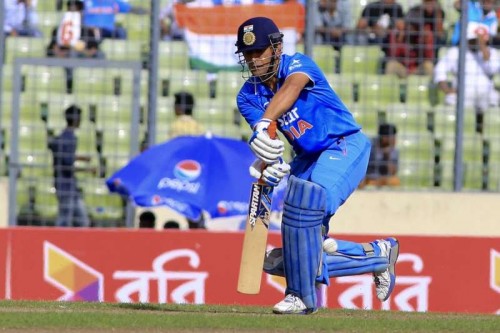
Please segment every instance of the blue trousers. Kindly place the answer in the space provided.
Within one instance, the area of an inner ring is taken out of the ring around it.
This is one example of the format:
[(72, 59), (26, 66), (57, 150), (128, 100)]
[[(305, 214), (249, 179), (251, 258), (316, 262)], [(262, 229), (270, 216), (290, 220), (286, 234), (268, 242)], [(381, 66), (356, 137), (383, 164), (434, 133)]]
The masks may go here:
[(338, 140), (326, 150), (317, 155), (299, 155), (295, 157), (291, 164), (291, 174), (295, 176), (321, 185), (327, 191), (327, 200), (323, 224), (328, 232), (329, 221), (338, 209), (354, 191), (365, 176), (368, 164), (371, 147), (371, 142), (363, 132), (358, 132)]
[(61, 194), (58, 193), (57, 197), (58, 201), (58, 216), (56, 222), (56, 226), (63, 227), (90, 227), (90, 220), (82, 197), (78, 191), (68, 191)]

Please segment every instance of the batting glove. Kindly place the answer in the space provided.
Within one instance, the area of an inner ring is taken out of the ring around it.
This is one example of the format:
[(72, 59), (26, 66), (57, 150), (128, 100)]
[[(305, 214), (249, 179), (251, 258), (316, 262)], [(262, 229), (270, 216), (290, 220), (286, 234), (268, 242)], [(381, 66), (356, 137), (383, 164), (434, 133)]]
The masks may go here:
[(271, 139), (267, 131), (268, 128), (272, 120), (263, 118), (255, 125), (253, 134), (249, 141), (250, 146), (252, 150), (256, 156), (267, 164), (273, 164), (278, 162), (283, 155), (284, 149), (284, 142), (279, 139)]
[(274, 164), (268, 165), (263, 161), (257, 158), (249, 168), (250, 175), (257, 179), (261, 179), (268, 185), (273, 186), (277, 186), (283, 178), (289, 174), (291, 169), (290, 165), (284, 162), (282, 158), (279, 158), (279, 162)]

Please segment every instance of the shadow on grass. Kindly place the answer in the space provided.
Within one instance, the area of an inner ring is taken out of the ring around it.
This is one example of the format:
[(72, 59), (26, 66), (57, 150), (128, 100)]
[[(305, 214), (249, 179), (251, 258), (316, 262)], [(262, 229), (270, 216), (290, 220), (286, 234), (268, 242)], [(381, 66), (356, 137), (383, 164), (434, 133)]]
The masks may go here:
[(123, 309), (127, 309), (147, 311), (170, 312), (177, 312), (194, 313), (198, 312), (207, 313), (219, 313), (242, 314), (267, 314), (271, 312), (268, 308), (243, 306), (230, 306), (210, 305), (178, 304), (162, 304), (140, 303), (121, 303), (117, 304), (113, 304), (112, 306)]

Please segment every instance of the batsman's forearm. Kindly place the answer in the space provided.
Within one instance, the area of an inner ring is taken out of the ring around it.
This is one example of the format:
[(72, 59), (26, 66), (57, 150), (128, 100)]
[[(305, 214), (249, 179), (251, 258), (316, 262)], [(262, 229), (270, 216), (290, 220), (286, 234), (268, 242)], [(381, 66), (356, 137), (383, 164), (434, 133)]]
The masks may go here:
[(290, 109), (295, 102), (298, 98), (300, 93), (304, 88), (309, 81), (309, 77), (301, 73), (296, 73), (287, 78), (282, 86), (275, 95), (268, 106), (263, 117), (269, 119), (273, 120), (277, 120), (280, 116)]
[(286, 94), (281, 94), (279, 93), (274, 96), (272, 100), (268, 106), (263, 117), (272, 120), (276, 120), (289, 109), (295, 102), (297, 97)]

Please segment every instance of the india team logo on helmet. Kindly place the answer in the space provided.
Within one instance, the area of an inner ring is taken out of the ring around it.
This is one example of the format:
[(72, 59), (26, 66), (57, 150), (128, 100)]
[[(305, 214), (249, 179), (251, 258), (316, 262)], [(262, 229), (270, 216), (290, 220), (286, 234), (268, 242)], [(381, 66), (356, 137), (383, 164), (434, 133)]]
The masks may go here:
[(255, 43), (256, 39), (256, 37), (253, 31), (253, 25), (248, 25), (243, 28), (244, 33), (243, 36), (243, 43), (248, 46), (252, 45)]
[(192, 181), (199, 177), (202, 169), (200, 164), (194, 160), (184, 160), (179, 162), (178, 162), (174, 168), (174, 174), (176, 178), (185, 181)]

